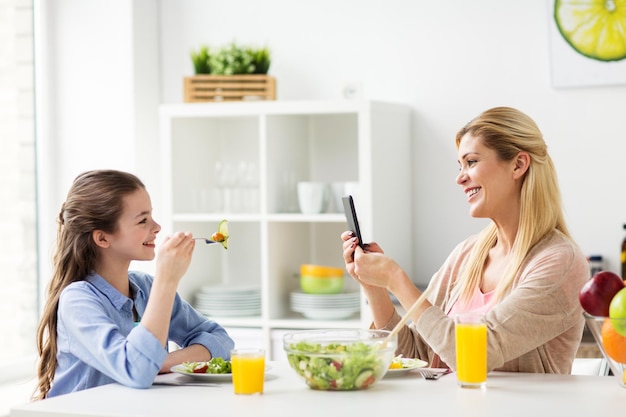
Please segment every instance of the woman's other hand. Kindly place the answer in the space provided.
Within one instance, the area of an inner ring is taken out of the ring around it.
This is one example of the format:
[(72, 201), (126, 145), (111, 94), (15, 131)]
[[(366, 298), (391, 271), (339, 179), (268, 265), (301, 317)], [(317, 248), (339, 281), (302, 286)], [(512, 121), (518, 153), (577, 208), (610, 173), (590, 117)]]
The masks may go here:
[(360, 259), (366, 258), (370, 255), (376, 257), (384, 254), (383, 250), (377, 243), (373, 242), (368, 244), (364, 244), (365, 252), (358, 244), (358, 239), (351, 231), (347, 231), (340, 234), (343, 241), (343, 256), (347, 272), (358, 282), (365, 286), (372, 285), (379, 286), (365, 280), (361, 279), (361, 274), (369, 275), (365, 269), (368, 268), (368, 262)]

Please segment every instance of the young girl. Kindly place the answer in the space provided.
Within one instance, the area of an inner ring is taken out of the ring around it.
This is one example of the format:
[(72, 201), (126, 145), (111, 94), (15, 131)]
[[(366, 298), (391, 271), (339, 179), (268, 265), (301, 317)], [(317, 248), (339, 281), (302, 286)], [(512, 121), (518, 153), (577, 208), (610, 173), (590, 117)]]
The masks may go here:
[[(155, 239), (161, 228), (152, 217), (151, 199), (142, 182), (133, 174), (112, 170), (98, 170), (83, 173), (76, 178), (60, 211), (53, 276), (49, 286), (49, 292), (37, 334), (37, 344), (40, 357), (38, 368), (39, 383), (36, 398), (41, 399), (114, 382), (137, 388), (149, 388), (158, 372), (168, 372), (173, 365), (186, 361), (207, 361), (214, 357), (229, 359), (234, 343), (223, 327), (199, 314), (177, 294), (177, 287), (190, 263), (195, 242), (189, 233), (176, 233), (165, 238), (159, 248), (154, 277), (144, 272), (128, 271), (132, 260), (152, 260), (155, 256)], [(167, 346), (169, 340), (176, 342), (181, 348), (168, 354)]]

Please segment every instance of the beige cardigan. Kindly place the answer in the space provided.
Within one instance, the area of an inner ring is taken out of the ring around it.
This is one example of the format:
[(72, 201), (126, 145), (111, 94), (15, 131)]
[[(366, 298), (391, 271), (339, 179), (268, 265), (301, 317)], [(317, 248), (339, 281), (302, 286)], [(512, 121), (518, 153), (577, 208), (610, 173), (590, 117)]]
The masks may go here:
[[(501, 371), (551, 373), (569, 373), (582, 336), (584, 321), (578, 295), (581, 288), (590, 276), (587, 260), (576, 244), (559, 232), (554, 230), (531, 250), (516, 279), (510, 294), (486, 314), (488, 330), (488, 369)], [(398, 354), (402, 353), (404, 357), (428, 358), (431, 365), (436, 352), (451, 369), (456, 369), (454, 323), (444, 312), (450, 308), (449, 285), (474, 245), (477, 237), (473, 236), (458, 245), (429, 283), (430, 301), (434, 306), (427, 309), (417, 322), (405, 326), (398, 335)], [(383, 329), (391, 329), (401, 319), (397, 312)]]

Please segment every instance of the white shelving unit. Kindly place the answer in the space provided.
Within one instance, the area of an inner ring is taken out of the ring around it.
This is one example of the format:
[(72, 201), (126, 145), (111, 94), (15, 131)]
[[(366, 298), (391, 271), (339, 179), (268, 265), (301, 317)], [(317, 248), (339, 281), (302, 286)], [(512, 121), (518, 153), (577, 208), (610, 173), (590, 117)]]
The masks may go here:
[[(261, 289), (262, 309), (259, 317), (212, 317), (230, 331), (237, 344), (263, 345), (275, 360), (284, 359), (280, 338), (285, 331), (295, 329), (350, 327), (368, 327), (371, 317), (363, 296), (359, 315), (343, 320), (312, 320), (290, 310), (289, 294), (299, 289), (299, 268), (302, 263), (311, 263), (343, 267), (340, 233), (347, 228), (343, 211), (331, 204), (324, 213), (313, 215), (299, 214), (296, 187), (297, 181), (358, 182), (355, 200), (364, 240), (375, 240), (410, 273), (412, 252), (410, 151), (411, 111), (406, 105), (367, 101), (264, 101), (257, 102), (182, 104), (163, 105), (160, 109), (162, 192), (163, 205), (160, 218), (172, 230), (189, 230), (199, 237), (212, 235), (221, 219), (228, 219), (230, 232), (229, 249), (197, 243), (192, 263), (179, 288), (180, 295), (194, 304), (194, 294), (203, 286), (219, 284), (257, 285)], [(346, 275), (347, 290), (358, 291), (358, 285)]]

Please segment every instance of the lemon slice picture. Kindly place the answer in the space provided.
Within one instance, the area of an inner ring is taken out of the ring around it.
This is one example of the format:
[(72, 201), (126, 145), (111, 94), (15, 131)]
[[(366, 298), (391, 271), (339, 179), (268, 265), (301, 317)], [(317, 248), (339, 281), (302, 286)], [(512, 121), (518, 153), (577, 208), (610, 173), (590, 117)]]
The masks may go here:
[(618, 61), (626, 58), (626, 0), (555, 0), (554, 17), (558, 30), (569, 45), (580, 54), (599, 61)]

